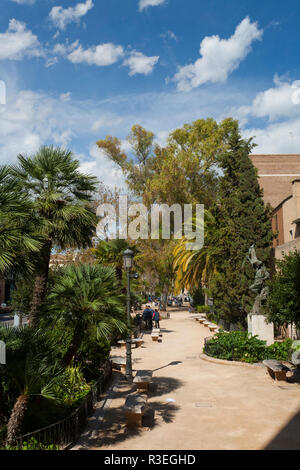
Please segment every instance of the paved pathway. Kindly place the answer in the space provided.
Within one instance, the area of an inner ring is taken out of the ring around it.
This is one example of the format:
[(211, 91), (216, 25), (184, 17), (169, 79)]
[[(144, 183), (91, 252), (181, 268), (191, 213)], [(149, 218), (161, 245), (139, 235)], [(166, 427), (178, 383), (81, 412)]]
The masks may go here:
[(160, 322), (164, 340), (160, 343), (153, 342), (148, 334), (143, 335), (145, 342), (142, 348), (133, 349), (134, 369), (153, 369), (154, 389), (148, 398), (149, 412), (145, 417), (143, 428), (129, 431), (124, 418), (123, 407), (127, 395), (131, 390), (121, 374), (115, 373), (117, 383), (114, 387), (110, 404), (102, 418), (98, 428), (92, 425), (92, 432), (87, 432), (77, 445), (76, 449), (136, 450), (140, 449), (151, 450), (230, 449), (260, 449), (269, 448), (300, 449), (300, 387), (298, 383), (282, 383), (277, 386), (267, 374), (265, 368), (216, 364), (200, 359), (204, 338), (211, 335), (209, 330), (194, 320), (189, 319), (188, 311), (176, 311), (172, 310), (171, 319)]

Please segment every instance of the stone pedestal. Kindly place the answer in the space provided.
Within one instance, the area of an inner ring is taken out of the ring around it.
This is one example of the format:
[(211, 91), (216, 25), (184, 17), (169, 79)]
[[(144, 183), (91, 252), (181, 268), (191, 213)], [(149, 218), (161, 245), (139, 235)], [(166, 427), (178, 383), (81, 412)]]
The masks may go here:
[(267, 345), (270, 345), (274, 343), (274, 327), (273, 323), (267, 323), (264, 315), (252, 315), (252, 317), (251, 318), (248, 314), (248, 333), (249, 333), (254, 336), (256, 335), (258, 338), (267, 342)]

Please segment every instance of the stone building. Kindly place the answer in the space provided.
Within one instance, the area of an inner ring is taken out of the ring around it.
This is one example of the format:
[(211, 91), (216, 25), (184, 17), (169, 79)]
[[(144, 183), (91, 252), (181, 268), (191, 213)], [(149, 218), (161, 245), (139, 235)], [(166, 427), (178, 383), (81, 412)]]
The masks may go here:
[(263, 196), (265, 203), (269, 203), (273, 209), (272, 227), (276, 235), (273, 244), (275, 254), (275, 258), (280, 259), (283, 255), (296, 248), (300, 251), (300, 154), (282, 155), (250, 155), (251, 160), (258, 171), (259, 182), (264, 194)]

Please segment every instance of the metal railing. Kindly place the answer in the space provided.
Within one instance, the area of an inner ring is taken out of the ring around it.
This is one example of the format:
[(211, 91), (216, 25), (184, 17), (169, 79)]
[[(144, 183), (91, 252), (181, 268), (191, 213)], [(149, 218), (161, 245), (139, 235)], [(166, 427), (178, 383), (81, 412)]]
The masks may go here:
[(35, 445), (35, 449), (42, 449), (48, 446), (53, 445), (57, 447), (61, 450), (68, 448), (78, 440), (86, 425), (87, 419), (93, 412), (95, 403), (99, 400), (107, 385), (112, 375), (112, 366), (111, 361), (107, 361), (101, 370), (99, 379), (91, 387), (91, 389), (77, 409), (65, 418), (53, 424), (38, 430), (26, 434), (19, 437), (13, 447), (21, 450), (26, 442), (28, 444), (34, 440)]

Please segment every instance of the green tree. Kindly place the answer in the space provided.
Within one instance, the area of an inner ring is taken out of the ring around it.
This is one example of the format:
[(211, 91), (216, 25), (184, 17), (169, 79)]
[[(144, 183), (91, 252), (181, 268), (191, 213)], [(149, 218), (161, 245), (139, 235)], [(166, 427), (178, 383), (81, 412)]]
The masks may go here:
[(32, 328), (8, 328), (0, 327), (0, 338), (6, 343), (7, 359), (7, 363), (4, 369), (3, 378), (9, 388), (15, 390), (16, 397), (10, 415), (7, 427), (7, 444), (12, 445), (20, 435), (24, 418), (29, 406), (31, 397), (40, 395), (48, 399), (57, 400), (55, 393), (55, 387), (63, 372), (62, 368), (57, 360), (55, 360), (56, 346), (47, 334), (38, 333)]
[(116, 275), (120, 285), (122, 281), (123, 265), (123, 254), (126, 249), (131, 248), (126, 240), (120, 239), (113, 239), (111, 240), (99, 240), (97, 247), (92, 249), (92, 252), (96, 258), (96, 263), (108, 266), (114, 267), (116, 271)]
[(127, 328), (125, 322), (125, 302), (124, 298), (120, 293), (115, 271), (112, 267), (106, 267), (99, 265), (88, 265), (68, 265), (62, 268), (61, 273), (48, 298), (53, 319), (61, 321), (61, 325), (71, 329), (72, 333), (72, 337), (68, 348), (63, 359), (64, 364), (69, 365), (78, 352), (85, 339), (88, 343), (89, 336), (96, 330), (97, 340), (109, 340), (116, 331), (120, 333), (125, 333)]
[(209, 281), (210, 296), (214, 298), (214, 304), (219, 315), (234, 321), (244, 321), (251, 308), (253, 301), (253, 295), (249, 290), (249, 286), (254, 278), (254, 271), (249, 263), (243, 263), (251, 245), (255, 244), (258, 258), (268, 265), (270, 260), (273, 235), (271, 228), (270, 211), (264, 205), (256, 171), (249, 157), (253, 145), (251, 140), (243, 140), (240, 135), (238, 125), (231, 133), (229, 141), (229, 148), (220, 156), (219, 160), (223, 173), (220, 183), (220, 188), (217, 201), (212, 208), (212, 214), (216, 222), (214, 231), (210, 240), (210, 244), (213, 249), (214, 264), (216, 268)]
[(285, 255), (283, 259), (277, 261), (277, 271), (269, 282), (270, 291), (267, 304), (268, 319), (278, 326), (285, 326), (294, 323), (300, 329), (300, 251), (296, 250)]
[(148, 180), (152, 173), (153, 151), (153, 144), (154, 134), (149, 132), (139, 125), (134, 125), (131, 130), (131, 132), (127, 139), (131, 146), (135, 157), (135, 161), (122, 150), (121, 142), (117, 137), (107, 136), (105, 139), (97, 141), (97, 146), (104, 151), (108, 158), (118, 165), (124, 173), (128, 187), (132, 191), (138, 196), (142, 197)]
[(33, 267), (30, 261), (30, 254), (37, 252), (41, 246), (34, 226), (32, 214), (33, 204), (28, 200), (28, 195), (20, 191), (20, 187), (17, 179), (12, 177), (9, 167), (1, 166), (0, 169), (0, 273), (12, 268), (24, 271), (32, 270)]
[[(200, 249), (194, 250), (192, 251), (187, 249), (186, 245), (191, 241), (184, 237), (176, 243), (174, 250), (174, 267), (176, 274), (176, 290), (180, 291), (183, 287), (189, 290), (196, 289), (199, 287), (207, 285), (208, 281), (216, 268), (214, 255), (216, 251), (214, 243), (212, 243), (212, 238), (215, 237), (216, 223), (215, 219), (209, 211), (205, 211), (204, 216), (204, 231), (205, 235), (204, 242), (204, 246)], [(196, 222), (194, 219), (192, 227), (195, 232), (196, 226)], [(200, 229), (202, 222), (197, 220), (198, 229)]]
[(135, 159), (123, 152), (120, 139), (110, 136), (97, 142), (98, 147), (104, 151), (110, 160), (117, 164), (123, 171), (129, 188), (148, 205), (155, 203), (179, 204), (190, 203), (202, 203), (210, 206), (216, 194), (218, 180), (216, 172), (216, 166), (219, 154), (227, 148), (230, 133), (236, 124), (232, 119), (226, 119), (219, 124), (213, 119), (202, 119), (186, 125), (170, 133), (166, 147), (154, 145), (154, 134), (137, 125), (133, 126), (128, 140), (131, 145), (133, 155)]
[(75, 159), (70, 151), (60, 148), (42, 147), (35, 156), (31, 157), (18, 156), (19, 165), (12, 168), (13, 175), (23, 187), (23, 192), (29, 194), (34, 206), (34, 212), (39, 224), (39, 230), (44, 240), (35, 267), (35, 281), (30, 313), (31, 323), (35, 320), (37, 313), (45, 298), (48, 278), (50, 257), (52, 248), (57, 247), (63, 249), (69, 247), (83, 248), (89, 246), (95, 230), (97, 219), (93, 211), (86, 206), (92, 197), (92, 192), (96, 190), (97, 179), (91, 176), (83, 175), (79, 170), (79, 161)]

